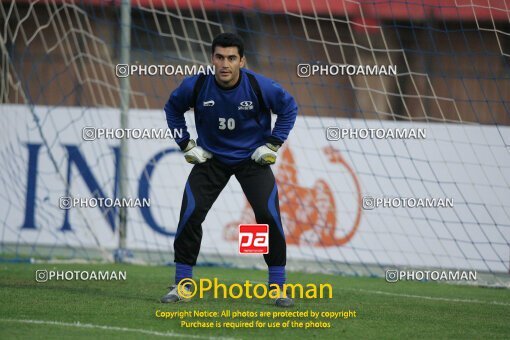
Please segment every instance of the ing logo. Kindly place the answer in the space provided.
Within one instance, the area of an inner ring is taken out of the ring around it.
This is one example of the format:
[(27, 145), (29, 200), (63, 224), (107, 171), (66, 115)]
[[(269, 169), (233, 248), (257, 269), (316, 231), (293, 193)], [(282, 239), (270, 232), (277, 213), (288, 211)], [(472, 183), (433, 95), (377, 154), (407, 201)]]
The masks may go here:
[[(281, 158), (276, 175), (276, 179), (279, 193), (280, 209), (287, 245), (303, 245), (321, 247), (341, 246), (349, 242), (356, 232), (360, 224), (362, 209), (362, 196), (359, 181), (351, 166), (344, 160), (339, 151), (331, 147), (327, 147), (322, 150), (332, 165), (343, 167), (342, 171), (338, 171), (338, 176), (348, 176), (354, 185), (355, 191), (352, 195), (355, 205), (354, 220), (347, 225), (338, 215), (334, 193), (327, 181), (321, 178), (317, 179), (312, 187), (303, 187), (298, 181), (298, 171), (293, 154), (288, 146), (281, 150)], [(239, 236), (238, 230), (239, 224), (256, 223), (251, 205), (246, 201), (239, 220), (229, 223), (224, 229), (224, 238), (229, 241), (237, 241)], [(338, 234), (343, 231), (342, 235)]]

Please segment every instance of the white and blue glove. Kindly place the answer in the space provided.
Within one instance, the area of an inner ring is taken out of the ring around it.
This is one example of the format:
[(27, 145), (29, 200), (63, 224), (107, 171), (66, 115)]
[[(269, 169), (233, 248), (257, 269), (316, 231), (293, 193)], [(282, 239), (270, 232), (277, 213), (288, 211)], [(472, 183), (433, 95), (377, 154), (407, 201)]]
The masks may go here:
[(184, 156), (187, 162), (193, 164), (197, 164), (206, 162), (209, 159), (213, 157), (213, 155), (199, 146), (197, 146), (194, 140), (189, 140), (189, 141), (186, 147), (183, 151), (184, 152)]
[(267, 165), (274, 164), (276, 160), (277, 156), (277, 152), (280, 147), (279, 145), (275, 145), (268, 143), (266, 143), (266, 144), (259, 147), (255, 150), (251, 157), (251, 159), (258, 163), (262, 165)]

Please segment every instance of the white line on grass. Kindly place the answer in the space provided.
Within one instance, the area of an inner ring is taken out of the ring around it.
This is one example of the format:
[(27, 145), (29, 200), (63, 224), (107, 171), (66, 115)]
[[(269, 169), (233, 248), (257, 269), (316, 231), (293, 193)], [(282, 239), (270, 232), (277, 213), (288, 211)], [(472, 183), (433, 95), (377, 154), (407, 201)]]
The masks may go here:
[(150, 335), (168, 337), (195, 338), (193, 339), (209, 339), (213, 340), (228, 339), (235, 339), (233, 338), (218, 337), (206, 336), (201, 336), (181, 333), (167, 332), (161, 332), (142, 329), (129, 328), (112, 326), (89, 324), (85, 324), (78, 322), (71, 323), (56, 321), (35, 320), (25, 319), (0, 319), (0, 322), (22, 323), (33, 324), (38, 324), (59, 326), (80, 328), (95, 329), (99, 329), (113, 331), (127, 332), (140, 333)]
[[(344, 290), (355, 291), (381, 295), (396, 296), (408, 298), (415, 298), (429, 300), (437, 301), (454, 302), (469, 303), (482, 304), (495, 305), (510, 306), (510, 303), (501, 302), (495, 301), (487, 301), (466, 299), (448, 298), (427, 296), (406, 294), (394, 293), (382, 291), (374, 290), (361, 289), (351, 288), (338, 288)], [(250, 281), (251, 283), (258, 284), (264, 284), (267, 282), (257, 281)], [(228, 282), (238, 282), (238, 280), (222, 280)]]
[(495, 301), (486, 301), (466, 299), (457, 299), (438, 297), (427, 296), (406, 294), (386, 292), (384, 291), (372, 290), (349, 288), (339, 288), (343, 290), (347, 290), (363, 292), (382, 295), (396, 296), (410, 298), (415, 298), (429, 300), (437, 301), (456, 302), (467, 303), (484, 304), (495, 305), (510, 306), (510, 303), (501, 302)]

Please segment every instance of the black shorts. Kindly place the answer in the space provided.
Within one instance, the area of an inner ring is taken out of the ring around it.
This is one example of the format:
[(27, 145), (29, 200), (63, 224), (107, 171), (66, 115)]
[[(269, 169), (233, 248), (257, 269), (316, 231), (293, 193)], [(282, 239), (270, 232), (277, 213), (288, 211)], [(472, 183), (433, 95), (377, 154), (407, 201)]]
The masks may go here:
[(248, 201), (253, 209), (257, 223), (269, 225), (269, 253), (264, 255), (265, 262), (269, 266), (286, 266), (286, 244), (280, 214), (277, 185), (273, 173), (269, 165), (260, 165), (250, 159), (233, 166), (224, 164), (213, 158), (204, 163), (195, 165), (190, 174), (187, 181), (181, 207), (180, 218), (174, 242), (175, 262), (191, 265), (195, 265), (199, 253), (202, 236), (202, 224), (209, 210), (233, 174), (237, 178)]

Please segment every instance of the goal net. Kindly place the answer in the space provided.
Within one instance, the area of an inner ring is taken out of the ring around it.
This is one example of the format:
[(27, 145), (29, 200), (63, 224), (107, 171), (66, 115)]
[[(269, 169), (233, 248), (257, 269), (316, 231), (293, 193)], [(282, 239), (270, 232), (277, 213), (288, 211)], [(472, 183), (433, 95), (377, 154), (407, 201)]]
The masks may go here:
[[(0, 257), (5, 260), (58, 259), (112, 261), (123, 244), (122, 259), (147, 263), (172, 263), (173, 245), (186, 178), (192, 166), (185, 162), (171, 136), (158, 133), (167, 127), (163, 107), (170, 94), (189, 72), (210, 65), (210, 43), (221, 32), (236, 32), (244, 39), (247, 68), (274, 79), (296, 98), (299, 108), (298, 119), (273, 168), (279, 187), (280, 206), (288, 248), (289, 269), (356, 275), (384, 276), (387, 269), (477, 271), (478, 283), (508, 285), (510, 267), (510, 0), (402, 1), (294, 1), (132, 0), (130, 25), (121, 23), (121, 1), (5, 1), (0, 4), (0, 83), (0, 158)], [(205, 219), (199, 264), (264, 267), (263, 257), (238, 254), (238, 225), (256, 221), (236, 179), (231, 180)], [(126, 75), (130, 83), (128, 125), (121, 128), (121, 83)], [(119, 231), (119, 199), (130, 200), (125, 233)], [(185, 114), (192, 136), (196, 137), (192, 110)], [(131, 46), (122, 46), (121, 34), (128, 32)], [(128, 50), (129, 63), (121, 66), (121, 51)], [(125, 183), (124, 197), (118, 196), (121, 182)]]

